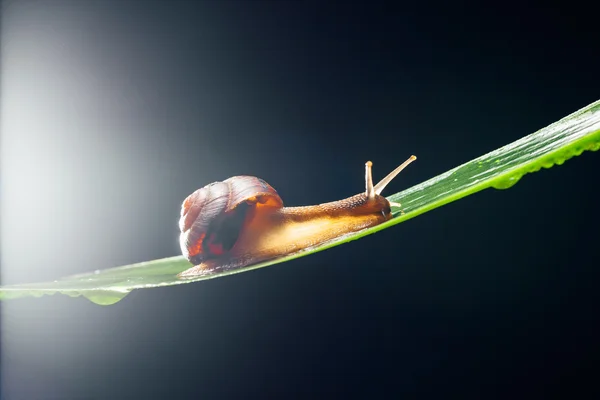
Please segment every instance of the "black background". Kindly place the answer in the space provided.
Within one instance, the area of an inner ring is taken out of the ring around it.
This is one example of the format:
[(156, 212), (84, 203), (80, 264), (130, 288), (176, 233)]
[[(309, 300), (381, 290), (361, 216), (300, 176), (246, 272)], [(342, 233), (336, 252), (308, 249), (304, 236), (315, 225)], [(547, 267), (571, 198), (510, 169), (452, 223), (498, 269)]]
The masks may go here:
[[(458, 4), (372, 2), (230, 1), (60, 1), (7, 1), (3, 6), (3, 216), (3, 284), (37, 281), (179, 254), (177, 222), (181, 201), (197, 187), (238, 174), (259, 175), (277, 189), (287, 205), (313, 204), (343, 198), (363, 190), (363, 162), (373, 160), (376, 181), (413, 153), (419, 157), (383, 194), (393, 194), (535, 131), (599, 99), (597, 26), (590, 8), (571, 2), (561, 9), (522, 3)], [(195, 284), (135, 291), (114, 306), (101, 307), (82, 299), (57, 296), (2, 303), (2, 399), (245, 398), (405, 398), (473, 397), (544, 398), (553, 393), (576, 399), (576, 390), (598, 391), (592, 373), (598, 360), (598, 245), (597, 178), (600, 156), (589, 152), (556, 167), (526, 176), (510, 190), (489, 189), (368, 237), (314, 255), (264, 269)], [(15, 118), (17, 106), (27, 118)]]

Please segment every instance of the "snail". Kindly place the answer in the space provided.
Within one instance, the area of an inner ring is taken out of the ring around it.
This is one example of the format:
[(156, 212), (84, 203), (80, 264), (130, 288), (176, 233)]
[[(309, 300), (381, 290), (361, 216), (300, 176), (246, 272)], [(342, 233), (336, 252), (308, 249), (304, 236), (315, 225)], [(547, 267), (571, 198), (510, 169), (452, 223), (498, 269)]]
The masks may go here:
[(183, 201), (179, 222), (181, 252), (193, 266), (177, 275), (186, 278), (239, 269), (250, 265), (299, 252), (347, 234), (380, 224), (392, 218), (391, 205), (401, 206), (397, 203), (390, 202), (380, 194), (389, 182), (417, 157), (413, 155), (374, 186), (373, 184), (370, 160), (365, 165), (366, 191), (345, 199), (311, 206), (286, 207), (275, 189), (262, 179), (251, 176), (234, 176), (222, 182), (215, 182), (195, 191)]

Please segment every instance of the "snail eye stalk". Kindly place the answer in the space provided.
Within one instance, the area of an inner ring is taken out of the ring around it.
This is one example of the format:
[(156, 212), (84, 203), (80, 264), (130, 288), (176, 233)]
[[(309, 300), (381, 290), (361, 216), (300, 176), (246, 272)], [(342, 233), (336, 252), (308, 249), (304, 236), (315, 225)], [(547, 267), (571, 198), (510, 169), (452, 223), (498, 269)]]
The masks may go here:
[(378, 183), (374, 187), (374, 192), (379, 196), (384, 189), (399, 173), (411, 163), (416, 160), (416, 156), (411, 155), (407, 160), (391, 172), (384, 178)]

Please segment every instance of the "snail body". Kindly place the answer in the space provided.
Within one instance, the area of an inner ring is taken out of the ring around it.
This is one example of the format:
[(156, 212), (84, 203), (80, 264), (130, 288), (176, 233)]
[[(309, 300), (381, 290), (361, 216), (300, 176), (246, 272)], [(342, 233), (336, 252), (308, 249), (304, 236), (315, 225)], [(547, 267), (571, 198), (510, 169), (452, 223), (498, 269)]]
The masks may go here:
[(214, 182), (190, 194), (183, 202), (179, 224), (180, 230), (180, 244), (183, 255), (195, 266), (180, 273), (179, 277), (191, 277), (242, 268), (260, 262), (292, 254), (318, 245), (344, 235), (377, 225), (392, 218), (390, 202), (380, 194), (384, 187), (405, 167), (417, 157), (411, 156), (408, 160), (393, 171), (377, 185), (373, 186), (371, 171), (372, 162), (366, 162), (365, 175), (366, 191), (344, 199), (311, 206), (285, 207), (277, 191), (262, 179), (250, 176), (234, 176), (222, 182)]

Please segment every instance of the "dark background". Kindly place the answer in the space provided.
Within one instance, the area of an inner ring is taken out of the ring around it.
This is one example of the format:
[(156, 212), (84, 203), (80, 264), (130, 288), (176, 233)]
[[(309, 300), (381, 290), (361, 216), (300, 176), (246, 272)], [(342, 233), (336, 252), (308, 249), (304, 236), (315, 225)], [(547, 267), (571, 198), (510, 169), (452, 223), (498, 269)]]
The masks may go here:
[[(563, 9), (503, 2), (482, 5), (378, 2), (226, 1), (4, 1), (2, 14), (2, 284), (37, 281), (179, 254), (177, 223), (181, 201), (197, 187), (238, 174), (258, 175), (276, 188), (288, 205), (313, 204), (343, 198), (363, 190), (363, 162), (373, 160), (376, 181), (413, 153), (419, 157), (383, 194), (393, 194), (535, 131), (599, 99), (597, 27), (591, 8), (571, 2)], [(202, 283), (135, 291), (116, 305), (105, 307), (60, 295), (2, 303), (2, 399), (276, 398), (449, 398), (544, 398), (554, 392), (573, 399), (577, 390), (598, 391), (593, 373), (598, 362), (598, 245), (597, 178), (600, 156), (588, 152), (559, 166), (526, 176), (510, 190), (487, 190), (355, 242), (280, 265)]]

